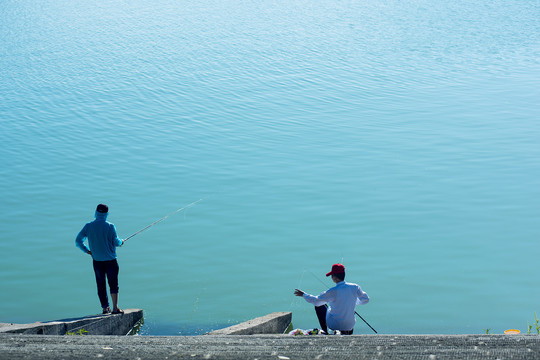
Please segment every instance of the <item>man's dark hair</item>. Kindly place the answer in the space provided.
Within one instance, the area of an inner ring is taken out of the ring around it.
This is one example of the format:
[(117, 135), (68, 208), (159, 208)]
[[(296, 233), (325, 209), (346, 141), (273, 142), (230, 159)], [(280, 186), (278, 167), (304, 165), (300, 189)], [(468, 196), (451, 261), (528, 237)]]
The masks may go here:
[(335, 274), (332, 274), (338, 279), (340, 280), (338, 281), (343, 281), (345, 278), (345, 273), (339, 273)]
[(108, 213), (108, 206), (104, 204), (99, 204), (97, 207), (96, 211), (102, 213)]

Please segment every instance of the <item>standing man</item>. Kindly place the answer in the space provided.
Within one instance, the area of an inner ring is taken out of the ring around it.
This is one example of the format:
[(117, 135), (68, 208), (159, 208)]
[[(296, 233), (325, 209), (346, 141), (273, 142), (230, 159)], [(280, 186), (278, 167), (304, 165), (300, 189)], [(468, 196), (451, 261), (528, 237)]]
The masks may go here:
[[(120, 314), (124, 312), (117, 306), (118, 298), (118, 280), (119, 266), (117, 260), (116, 247), (123, 245), (124, 241), (118, 238), (115, 225), (106, 221), (108, 214), (108, 206), (104, 204), (98, 204), (95, 214), (95, 220), (86, 224), (79, 233), (76, 238), (76, 246), (86, 253), (92, 256), (98, 294), (103, 310), (103, 314), (107, 314), (111, 313), (108, 300), (106, 285), (106, 278), (109, 285), (113, 306), (112, 314)], [(84, 238), (88, 239), (89, 249), (84, 243)]]
[[(341, 264), (334, 264), (331, 270), (326, 276), (331, 276), (336, 286), (324, 292), (317, 296), (310, 295), (296, 288), (294, 294), (297, 296), (301, 296), (308, 302), (315, 305), (315, 309), (321, 328), (324, 332), (328, 333), (328, 327), (333, 330), (338, 331), (344, 335), (351, 335), (356, 321), (355, 316), (355, 306), (369, 303), (369, 296), (357, 284), (345, 282), (345, 267)], [(330, 305), (328, 309), (326, 304)]]

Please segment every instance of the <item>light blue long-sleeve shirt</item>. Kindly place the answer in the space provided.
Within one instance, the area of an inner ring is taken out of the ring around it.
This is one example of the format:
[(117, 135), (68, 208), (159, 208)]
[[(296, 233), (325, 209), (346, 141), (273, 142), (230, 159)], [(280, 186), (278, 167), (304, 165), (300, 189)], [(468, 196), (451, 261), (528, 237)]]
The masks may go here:
[(328, 304), (329, 308), (326, 315), (327, 326), (331, 329), (336, 330), (348, 331), (353, 329), (356, 321), (355, 316), (355, 305), (366, 304), (369, 302), (369, 296), (357, 284), (341, 281), (336, 284), (336, 286), (316, 296), (304, 293), (303, 298), (308, 302), (316, 306)]
[[(96, 211), (95, 216), (95, 220), (86, 224), (79, 233), (76, 238), (76, 246), (86, 253), (91, 250), (93, 260), (99, 261), (107, 261), (117, 259), (116, 248), (117, 247), (122, 245), (122, 240), (118, 238), (115, 225), (106, 221), (108, 213), (101, 213)], [(86, 238), (88, 239), (88, 244), (89, 248), (83, 243)]]

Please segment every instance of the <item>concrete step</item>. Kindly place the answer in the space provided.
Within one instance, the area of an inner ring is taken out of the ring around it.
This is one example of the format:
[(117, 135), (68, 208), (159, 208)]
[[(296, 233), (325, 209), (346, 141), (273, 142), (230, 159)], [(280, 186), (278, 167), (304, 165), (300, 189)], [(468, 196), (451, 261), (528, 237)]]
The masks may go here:
[(275, 312), (270, 314), (260, 317), (226, 328), (213, 331), (204, 335), (243, 335), (266, 334), (283, 334), (291, 322), (292, 316), (292, 312)]
[(126, 335), (136, 326), (142, 323), (143, 319), (143, 310), (139, 309), (126, 309), (123, 314), (93, 315), (78, 318), (74, 318), (44, 322), (37, 322), (29, 324), (20, 324), (0, 323), (0, 333), (14, 333), (27, 334), (50, 335), (64, 335), (68, 332), (89, 335)]

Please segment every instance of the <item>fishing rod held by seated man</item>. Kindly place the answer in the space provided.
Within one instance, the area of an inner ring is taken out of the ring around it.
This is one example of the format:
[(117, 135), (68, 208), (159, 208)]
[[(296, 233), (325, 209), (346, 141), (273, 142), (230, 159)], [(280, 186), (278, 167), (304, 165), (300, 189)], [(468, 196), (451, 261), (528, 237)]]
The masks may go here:
[(355, 305), (366, 304), (369, 302), (369, 296), (363, 291), (359, 285), (345, 282), (345, 267), (341, 264), (334, 264), (331, 270), (325, 276), (331, 276), (336, 286), (324, 292), (317, 296), (310, 295), (298, 289), (293, 293), (297, 296), (301, 296), (308, 302), (314, 305), (321, 329), (328, 334), (328, 328), (339, 332), (344, 335), (351, 335), (356, 321), (355, 316)]

